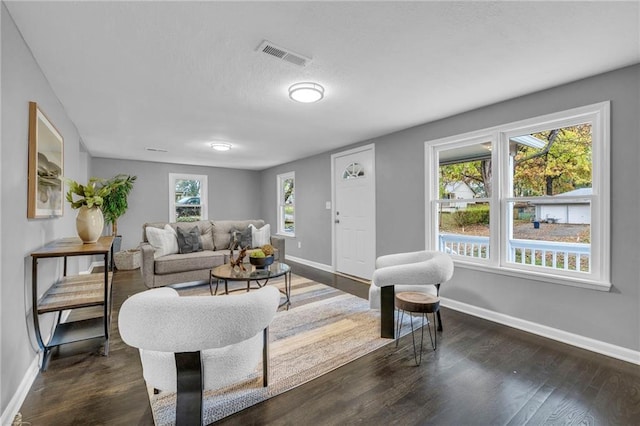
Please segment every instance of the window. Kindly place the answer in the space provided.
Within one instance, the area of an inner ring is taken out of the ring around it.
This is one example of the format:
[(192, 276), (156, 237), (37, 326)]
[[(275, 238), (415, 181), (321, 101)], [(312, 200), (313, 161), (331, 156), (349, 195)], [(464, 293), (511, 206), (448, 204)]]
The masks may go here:
[(191, 222), (199, 220), (205, 220), (208, 218), (207, 205), (207, 175), (193, 175), (177, 174), (169, 173), (169, 198), (170, 202), (169, 213), (169, 221), (174, 222)]
[(609, 255), (609, 106), (607, 102), (462, 135), (426, 142), (427, 192), (426, 196), (427, 246), (451, 254), (458, 263), (474, 267), (488, 268), (511, 274), (538, 277), (549, 281), (600, 289), (610, 288)]
[(289, 236), (295, 236), (295, 172), (290, 172), (288, 173), (277, 175), (278, 195), (278, 233)]
[(342, 179), (344, 180), (364, 177), (365, 173), (364, 166), (359, 163), (352, 163), (347, 166), (343, 172)]
[(439, 242), (444, 250), (466, 257), (489, 258), (490, 213), (493, 204), (491, 196), (493, 184), (491, 170), (491, 138), (481, 137), (465, 141), (455, 146), (439, 152), (438, 179), (438, 193), (435, 202), (438, 219), (438, 228)]

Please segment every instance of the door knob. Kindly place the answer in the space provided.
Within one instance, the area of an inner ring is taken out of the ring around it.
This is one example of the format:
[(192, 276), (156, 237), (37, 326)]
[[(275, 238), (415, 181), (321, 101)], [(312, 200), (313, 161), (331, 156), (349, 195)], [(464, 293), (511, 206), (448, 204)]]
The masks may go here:
[(335, 219), (335, 223), (338, 224), (340, 223), (340, 220), (339, 219)]

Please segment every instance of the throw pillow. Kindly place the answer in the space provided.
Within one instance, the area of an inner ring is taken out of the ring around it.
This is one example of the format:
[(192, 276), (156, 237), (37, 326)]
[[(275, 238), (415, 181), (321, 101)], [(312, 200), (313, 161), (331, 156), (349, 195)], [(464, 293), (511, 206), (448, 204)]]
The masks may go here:
[(199, 229), (200, 233), (201, 241), (203, 250), (214, 250), (214, 244), (212, 230), (213, 232), (213, 227), (210, 221), (200, 221), (197, 225)]
[(171, 226), (167, 224), (164, 229), (156, 228), (150, 226), (146, 228), (147, 239), (154, 248), (154, 258), (156, 258), (170, 254), (175, 254), (179, 252), (177, 241), (176, 232)]
[(179, 253), (183, 254), (195, 252), (202, 251), (202, 243), (200, 233), (198, 226), (195, 226), (188, 231), (187, 231), (178, 226), (177, 231), (177, 240), (179, 249)]
[(264, 225), (261, 229), (256, 228), (253, 224), (249, 225), (252, 231), (252, 245), (257, 248), (270, 243), (270, 225), (268, 224)]
[(231, 231), (230, 248), (234, 248), (235, 247), (239, 248), (252, 247), (252, 238), (251, 229), (252, 228), (248, 227), (243, 230), (234, 229)]

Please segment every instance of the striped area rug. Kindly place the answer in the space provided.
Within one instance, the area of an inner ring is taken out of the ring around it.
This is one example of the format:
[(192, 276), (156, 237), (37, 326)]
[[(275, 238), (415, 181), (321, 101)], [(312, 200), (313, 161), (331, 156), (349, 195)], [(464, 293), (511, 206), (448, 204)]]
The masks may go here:
[[(370, 310), (367, 301), (322, 284), (294, 275), (292, 281), (292, 304), (289, 310), (280, 310), (270, 326), (270, 374), (268, 387), (262, 387), (261, 364), (255, 373), (244, 382), (223, 389), (205, 392), (203, 412), (205, 424), (209, 424), (309, 381), (392, 342), (392, 340), (379, 338), (379, 311)], [(150, 401), (156, 426), (173, 425), (175, 421), (175, 393), (163, 393), (155, 396), (150, 392)], [(210, 297), (207, 285), (198, 289), (182, 290), (181, 294), (199, 294)], [(284, 278), (268, 283), (284, 289)]]

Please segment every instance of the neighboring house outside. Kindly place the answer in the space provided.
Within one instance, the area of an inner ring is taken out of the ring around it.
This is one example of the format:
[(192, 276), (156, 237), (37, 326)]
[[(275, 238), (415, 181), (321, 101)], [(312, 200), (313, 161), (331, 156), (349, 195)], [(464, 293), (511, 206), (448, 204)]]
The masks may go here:
[[(455, 182), (445, 185), (445, 193), (443, 198), (454, 200), (459, 199), (471, 199), (475, 198), (475, 194), (471, 188), (466, 183), (462, 181)], [(442, 211), (449, 212), (461, 209), (465, 209), (468, 205), (474, 203), (464, 202), (453, 202), (446, 205), (442, 204)]]
[(535, 217), (541, 221), (548, 221), (556, 223), (579, 224), (590, 224), (591, 220), (590, 203), (588, 199), (567, 201), (562, 199), (564, 197), (588, 196), (592, 195), (592, 188), (581, 188), (553, 196), (555, 198), (530, 203), (535, 206)]

